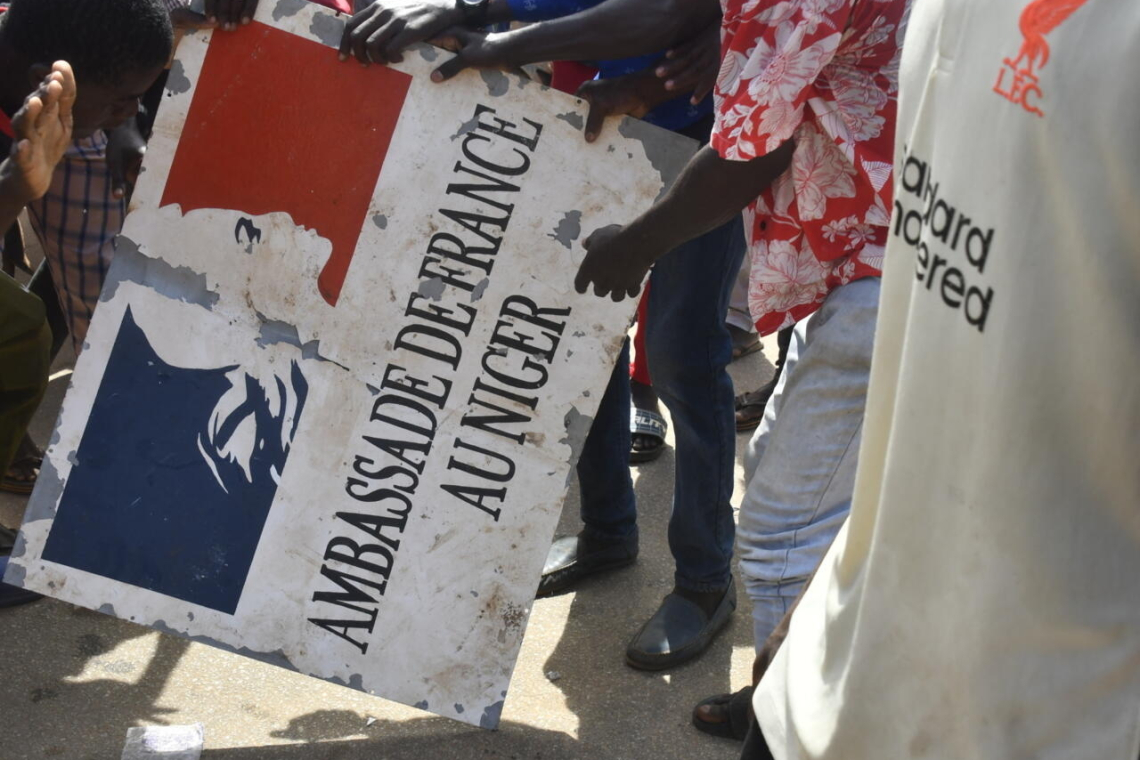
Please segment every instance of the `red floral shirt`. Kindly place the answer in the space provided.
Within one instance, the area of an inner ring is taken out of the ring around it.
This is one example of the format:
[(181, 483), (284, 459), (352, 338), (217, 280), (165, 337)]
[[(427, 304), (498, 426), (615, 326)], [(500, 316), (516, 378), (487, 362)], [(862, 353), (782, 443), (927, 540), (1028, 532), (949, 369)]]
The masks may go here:
[(744, 211), (751, 258), (750, 308), (760, 334), (768, 334), (814, 313), (832, 289), (862, 277), (880, 276), (892, 202), (892, 178), (899, 56), (911, 0), (723, 0), (722, 63), (715, 91), (717, 120), (710, 143), (723, 159), (748, 160), (767, 154), (794, 136), (796, 143), (791, 168)]

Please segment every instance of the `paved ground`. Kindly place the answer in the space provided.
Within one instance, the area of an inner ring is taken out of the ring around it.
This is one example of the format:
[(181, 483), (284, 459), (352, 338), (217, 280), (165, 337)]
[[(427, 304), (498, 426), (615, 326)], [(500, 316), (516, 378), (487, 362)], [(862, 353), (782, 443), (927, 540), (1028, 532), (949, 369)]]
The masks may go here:
[[(629, 669), (623, 662), (624, 645), (672, 585), (672, 562), (665, 539), (673, 479), (672, 451), (656, 462), (634, 470), (641, 514), (642, 554), (636, 566), (588, 583), (575, 593), (536, 602), (498, 732), (485, 732), (354, 691), (51, 600), (0, 613), (0, 759), (118, 760), (129, 726), (204, 723), (206, 736), (205, 760), (378, 760), (476, 758), (520, 760), (678, 758), (737, 758), (739, 745), (701, 735), (688, 725), (690, 707), (707, 695), (746, 684), (752, 655), (748, 602), (744, 594), (735, 620), (702, 658), (669, 674), (646, 674)], [(47, 441), (70, 376), (70, 354), (59, 357), (48, 398), (35, 421), (32, 433), (39, 443)], [(770, 377), (771, 363), (759, 353), (732, 366), (738, 389), (751, 389)], [(0, 494), (0, 524), (18, 528), (25, 500)], [(576, 493), (570, 493), (561, 531), (576, 532)], [(764, 351), (774, 357), (774, 340)]]

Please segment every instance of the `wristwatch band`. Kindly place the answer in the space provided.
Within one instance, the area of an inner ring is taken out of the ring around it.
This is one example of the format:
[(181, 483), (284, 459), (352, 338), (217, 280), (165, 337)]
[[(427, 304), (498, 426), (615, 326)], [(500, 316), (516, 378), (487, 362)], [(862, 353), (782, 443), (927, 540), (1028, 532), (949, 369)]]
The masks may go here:
[(490, 0), (455, 0), (457, 7), (463, 15), (465, 25), (480, 27), (485, 25), (487, 19), (489, 3)]

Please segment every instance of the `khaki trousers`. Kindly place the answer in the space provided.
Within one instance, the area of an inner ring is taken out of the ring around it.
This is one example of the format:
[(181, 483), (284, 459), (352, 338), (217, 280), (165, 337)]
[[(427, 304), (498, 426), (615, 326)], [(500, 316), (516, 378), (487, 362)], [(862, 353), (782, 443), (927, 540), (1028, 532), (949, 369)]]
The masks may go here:
[(0, 474), (6, 472), (47, 387), (50, 362), (51, 333), (46, 323), (44, 305), (39, 298), (29, 293), (14, 280), (0, 272)]

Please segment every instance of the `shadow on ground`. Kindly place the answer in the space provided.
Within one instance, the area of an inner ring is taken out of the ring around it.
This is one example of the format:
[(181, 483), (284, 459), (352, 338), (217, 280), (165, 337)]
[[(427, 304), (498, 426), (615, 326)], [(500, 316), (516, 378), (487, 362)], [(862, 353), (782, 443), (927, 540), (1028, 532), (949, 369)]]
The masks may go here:
[(122, 749), (126, 728), (132, 725), (165, 725), (176, 708), (164, 708), (160, 700), (169, 678), (189, 643), (170, 637), (157, 637), (157, 646), (145, 662), (115, 654), (122, 644), (150, 634), (148, 629), (54, 601), (45, 601), (16, 609), (0, 611), (0, 662), (4, 662), (0, 690), (0, 701), (4, 706), (4, 717), (0, 732), (0, 744), (5, 758), (41, 757), (74, 760), (117, 758)]
[[(665, 537), (671, 502), (661, 497), (672, 489), (659, 478), (673, 473), (670, 451), (658, 462), (641, 468), (637, 484), (643, 553), (635, 566), (585, 582), (572, 596), (562, 631), (553, 650), (541, 662), (541, 671), (563, 695), (565, 705), (552, 708), (572, 712), (578, 721), (577, 736), (506, 719), (495, 734), (476, 730), (437, 717), (390, 723), (380, 720), (361, 730), (365, 717), (353, 711), (322, 709), (298, 717), (271, 734), (275, 739), (311, 743), (304, 746), (272, 746), (208, 750), (202, 757), (211, 760), (331, 760), (363, 758), (508, 758), (512, 760), (570, 758), (737, 757), (740, 745), (699, 735), (689, 724), (689, 711), (698, 699), (729, 688), (734, 650), (745, 650), (747, 662), (752, 646), (746, 599), (732, 624), (700, 659), (667, 673), (639, 673), (624, 664), (623, 652), (628, 641), (673, 585), (673, 565)], [(576, 489), (569, 496), (558, 534), (574, 533), (578, 528)], [(534, 615), (540, 618), (551, 601), (538, 601)]]
[[(0, 706), (0, 756), (7, 760), (118, 760), (128, 727), (203, 722), (206, 732), (205, 760), (367, 760), (503, 758), (509, 760), (707, 758), (729, 760), (738, 756), (739, 745), (699, 734), (688, 724), (691, 707), (705, 696), (743, 685), (748, 676), (752, 649), (749, 602), (743, 593), (735, 619), (701, 659), (664, 674), (634, 671), (624, 664), (625, 645), (672, 587), (673, 563), (666, 540), (674, 466), (671, 449), (660, 460), (636, 469), (642, 556), (634, 566), (585, 583), (573, 594), (536, 602), (499, 731), (486, 732), (244, 658), (154, 632), (139, 626), (51, 600), (0, 612)], [(771, 372), (771, 364), (758, 354), (732, 367), (741, 391), (760, 384)], [(33, 431), (39, 443), (46, 442), (68, 377), (56, 382)], [(577, 490), (571, 489), (558, 534), (577, 532)], [(17, 527), (22, 503), (0, 498), (0, 522)]]

